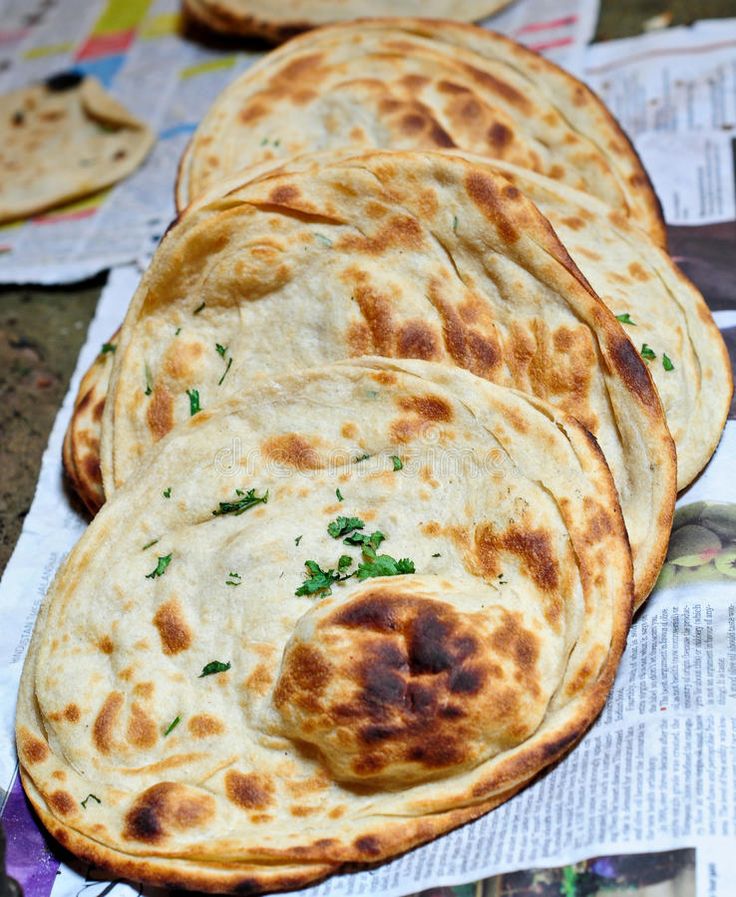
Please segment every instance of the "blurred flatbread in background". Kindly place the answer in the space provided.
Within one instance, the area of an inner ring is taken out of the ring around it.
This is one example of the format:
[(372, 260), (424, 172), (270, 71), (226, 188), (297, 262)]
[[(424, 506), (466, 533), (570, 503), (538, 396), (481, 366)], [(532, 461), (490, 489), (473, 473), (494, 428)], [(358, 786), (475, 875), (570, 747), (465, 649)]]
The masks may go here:
[(150, 129), (107, 93), (96, 79), (76, 72), (68, 72), (0, 97), (0, 222), (26, 217), (95, 192), (124, 178), (137, 168), (152, 147), (154, 138)]
[(512, 0), (371, 0), (264, 0), (181, 0), (186, 23), (223, 36), (234, 37), (258, 38), (274, 43), (279, 43), (298, 33), (327, 24), (369, 16), (427, 16), (463, 22), (475, 22), (492, 14), (509, 4)]

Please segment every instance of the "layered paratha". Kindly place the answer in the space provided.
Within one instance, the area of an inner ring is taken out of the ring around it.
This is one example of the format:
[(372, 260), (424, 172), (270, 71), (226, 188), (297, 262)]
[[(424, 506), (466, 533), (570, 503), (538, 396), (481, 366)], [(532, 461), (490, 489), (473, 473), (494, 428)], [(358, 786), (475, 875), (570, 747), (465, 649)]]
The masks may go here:
[(537, 399), (490, 384), (465, 371), (427, 362), (366, 359), (262, 380), (211, 410), (202, 410), (163, 439), (154, 455), (106, 504), (62, 567), (43, 606), (26, 660), (18, 706), (17, 734), (23, 784), (42, 821), (66, 848), (113, 874), (168, 886), (247, 892), (306, 884), (348, 862), (380, 861), (488, 811), (573, 746), (602, 707), (624, 645), (632, 607), (631, 559), (614, 485), (596, 442), (574, 419)]
[(80, 198), (117, 182), (135, 170), (148, 153), (153, 143), (153, 134), (145, 124), (133, 116), (92, 77), (69, 71), (44, 82), (0, 96), (0, 221), (7, 221), (31, 215), (69, 201)]
[(190, 22), (229, 37), (237, 36), (261, 38), (274, 43), (280, 42), (299, 32), (334, 22), (355, 19), (364, 16), (429, 16), (464, 22), (476, 21), (492, 14), (508, 4), (511, 0), (371, 0), (275, 0), (191, 0), (182, 0), (183, 11)]
[(462, 149), (529, 168), (591, 194), (630, 217), (663, 246), (666, 239), (659, 204), (649, 180), (626, 136), (600, 101), (585, 85), (543, 58), (504, 37), (472, 26), (418, 19), (368, 20), (324, 28), (293, 40), (249, 68), (220, 95), (197, 129), (181, 162), (176, 201), (180, 209), (222, 177), (250, 165), (316, 151), (350, 146), (407, 149)]
[(657, 394), (644, 363), (614, 317), (595, 296), (546, 221), (521, 192), (480, 162), (438, 154), (373, 152), (329, 164), (320, 158), (305, 170), (268, 175), (193, 210), (164, 238), (133, 300), (122, 329), (103, 421), (101, 466), (105, 493), (111, 495), (133, 472), (161, 437), (199, 408), (209, 408), (251, 383), (254, 376), (367, 354), (435, 360), (463, 367), (485, 378), (530, 392), (577, 416), (598, 438), (617, 484), (633, 550), (638, 601), (643, 600), (656, 578), (666, 546), (675, 492), (675, 453)]

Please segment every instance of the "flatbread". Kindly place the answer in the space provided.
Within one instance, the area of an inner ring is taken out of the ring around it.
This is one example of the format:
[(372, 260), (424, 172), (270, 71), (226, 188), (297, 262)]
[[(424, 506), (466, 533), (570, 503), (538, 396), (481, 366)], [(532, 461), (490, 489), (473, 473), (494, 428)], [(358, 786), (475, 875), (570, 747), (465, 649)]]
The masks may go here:
[(92, 77), (83, 77), (73, 72), (57, 76), (47, 81), (0, 96), (0, 221), (8, 221), (28, 216), (93, 193), (124, 178), (137, 168), (153, 145), (153, 134), (143, 122), (134, 117)]
[(105, 493), (109, 496), (131, 475), (153, 445), (196, 407), (208, 408), (251, 383), (254, 376), (367, 354), (421, 358), (457, 365), (499, 383), (523, 389), (577, 416), (598, 438), (617, 484), (633, 550), (637, 600), (642, 601), (655, 581), (666, 547), (675, 493), (675, 456), (659, 400), (646, 367), (616, 320), (592, 292), (537, 209), (485, 163), (434, 153), (375, 152), (333, 162), (317, 159), (302, 170), (263, 177), (193, 210), (164, 238), (130, 306), (122, 331), (103, 419), (101, 463)]
[(102, 348), (80, 382), (71, 418), (66, 431), (62, 449), (62, 460), (65, 472), (69, 481), (89, 512), (94, 516), (105, 501), (100, 465), (101, 420), (112, 370), (112, 363), (119, 332), (118, 330)]
[(236, 36), (261, 38), (274, 43), (278, 43), (300, 32), (338, 21), (351, 20), (367, 15), (380, 17), (421, 15), (463, 22), (477, 21), (494, 13), (508, 4), (511, 0), (372, 0), (281, 0), (275, 3), (264, 0), (183, 0), (182, 5), (186, 16), (196, 24), (229, 37)]
[(547, 60), (504, 37), (473, 26), (419, 19), (367, 20), (323, 28), (293, 40), (249, 68), (220, 95), (198, 127), (181, 162), (176, 201), (180, 210), (219, 179), (247, 166), (316, 151), (349, 147), (381, 147), (393, 149), (460, 149), (521, 165), (593, 195), (635, 220), (659, 244), (665, 246), (666, 234), (658, 200), (631, 144), (602, 103), (585, 85)]
[[(368, 359), (266, 378), (211, 410), (204, 410), (165, 437), (148, 463), (104, 506), (63, 566), (45, 601), (26, 660), (18, 703), (17, 738), (24, 786), (44, 822), (65, 847), (111, 873), (161, 885), (246, 892), (305, 884), (349, 862), (378, 862), (440, 834), (500, 803), (573, 746), (602, 708), (624, 646), (632, 608), (631, 560), (615, 488), (596, 443), (575, 420), (537, 399), (490, 384), (462, 370), (425, 362)], [(341, 555), (350, 556), (338, 569), (374, 574), (392, 562), (391, 575), (332, 582), (331, 593), (296, 594), (309, 579), (306, 560), (333, 571)], [(345, 538), (380, 533), (377, 560)]]

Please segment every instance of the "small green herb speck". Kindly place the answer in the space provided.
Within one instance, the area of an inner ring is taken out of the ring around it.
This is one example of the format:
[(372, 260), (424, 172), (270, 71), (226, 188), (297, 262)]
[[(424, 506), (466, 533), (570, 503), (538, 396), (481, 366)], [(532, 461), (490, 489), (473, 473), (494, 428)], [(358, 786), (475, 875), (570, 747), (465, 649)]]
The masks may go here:
[(390, 456), (393, 463), (393, 470), (396, 471), (403, 469), (403, 463), (401, 459), (397, 456)]
[(177, 327), (176, 331), (175, 332), (175, 336), (178, 336), (180, 333), (182, 329), (181, 327)]
[(168, 736), (179, 724), (181, 721), (181, 716), (177, 715), (164, 732), (164, 736)]
[(656, 353), (645, 343), (643, 343), (640, 353), (643, 358), (647, 361), (654, 360), (656, 357)]
[(116, 350), (116, 345), (109, 343), (103, 343), (101, 349), (101, 354), (113, 353), (114, 354)]
[(206, 306), (206, 302), (203, 301), (193, 312), (194, 315), (199, 314)]
[(146, 575), (146, 578), (154, 579), (163, 575), (172, 560), (172, 553), (162, 557), (158, 557), (156, 568), (150, 573)]
[(232, 586), (238, 586), (242, 584), (242, 577), (238, 572), (230, 571), (228, 575), (229, 579), (226, 580), (225, 584)]
[(345, 500), (339, 488), (337, 488), (336, 491), (336, 495), (337, 499), (341, 502)]
[(674, 370), (674, 366), (671, 360), (666, 353), (663, 353), (662, 360), (663, 367), (665, 371), (669, 372)]
[(619, 322), (627, 324), (632, 326), (636, 326), (636, 324), (631, 318), (629, 313), (623, 313), (615, 316)]
[(159, 539), (155, 539), (143, 546), (141, 550), (146, 550), (159, 542)]
[(230, 514), (238, 516), (253, 507), (259, 504), (264, 504), (268, 502), (269, 493), (266, 491), (263, 496), (257, 496), (255, 488), (247, 491), (247, 493), (242, 490), (236, 489), (237, 500), (226, 502), (219, 502), (219, 507), (211, 513), (215, 516)]
[(215, 346), (216, 346), (216, 350), (221, 357), (224, 358), (227, 352), (228, 348), (221, 345), (222, 344), (216, 343)]
[(295, 538), (295, 545), (298, 547), (303, 537), (303, 535), (300, 535)]
[(162, 493), (163, 497), (167, 499), (171, 497), (172, 492), (172, 488), (171, 487), (167, 487)]
[(354, 463), (359, 463), (372, 457), (368, 454), (364, 454), (359, 456), (354, 459)]
[(457, 216), (453, 216), (453, 232), (457, 233), (458, 223), (458, 218)]
[(232, 357), (230, 357), (227, 362), (226, 368), (218, 382), (218, 386), (221, 385), (225, 378), (225, 377), (229, 371), (233, 361)]
[(80, 802), (82, 807), (86, 809), (88, 801), (92, 799), (99, 804), (101, 804), (101, 801), (95, 794), (89, 793), (85, 799)]
[(441, 554), (439, 553), (436, 553), (432, 554), (432, 556), (433, 558), (437, 558), (441, 556)]
[(231, 667), (231, 662), (224, 663), (216, 660), (210, 662), (204, 666), (201, 673), (198, 678), (202, 678), (210, 675), (228, 671)]
[(152, 391), (152, 375), (148, 364), (144, 364), (145, 382), (146, 386), (145, 391), (145, 395), (147, 396), (151, 395)]
[(199, 391), (195, 388), (186, 391), (188, 398), (189, 396), (190, 410), (190, 416), (193, 416), (201, 411)]

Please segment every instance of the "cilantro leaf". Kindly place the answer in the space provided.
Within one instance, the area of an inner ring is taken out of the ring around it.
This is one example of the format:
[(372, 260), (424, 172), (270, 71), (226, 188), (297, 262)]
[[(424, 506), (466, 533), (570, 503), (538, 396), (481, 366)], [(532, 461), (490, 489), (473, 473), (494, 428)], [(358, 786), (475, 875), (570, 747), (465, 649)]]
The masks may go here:
[(669, 372), (674, 370), (674, 366), (671, 360), (666, 353), (663, 353), (662, 360), (663, 367), (665, 371)]
[(164, 732), (164, 736), (168, 736), (178, 725), (181, 721), (181, 716), (177, 715)]
[(215, 344), (216, 350), (221, 357), (224, 358), (228, 350), (228, 347), (225, 347), (218, 343)]
[(225, 378), (225, 377), (229, 371), (233, 361), (232, 357), (230, 357), (227, 362), (226, 367), (221, 377), (218, 382), (218, 386), (221, 385)]
[(167, 498), (167, 499), (171, 497), (172, 491), (171, 487), (169, 485), (162, 493), (163, 497)]
[(210, 675), (228, 671), (231, 667), (231, 662), (224, 663), (216, 660), (208, 663), (204, 666), (201, 673), (198, 678), (202, 678)]
[(372, 457), (368, 454), (362, 454), (354, 459), (353, 463), (359, 463)]
[(369, 535), (358, 532), (353, 532), (343, 540), (345, 544), (366, 546), (376, 550), (385, 539), (385, 535), (381, 531), (376, 531)]
[(362, 519), (355, 517), (338, 516), (335, 520), (329, 523), (327, 529), (328, 533), (334, 538), (347, 535), (355, 530), (362, 529), (365, 525)]
[(229, 578), (224, 583), (231, 586), (238, 586), (242, 584), (242, 577), (238, 572), (230, 571), (228, 575)]
[(403, 463), (401, 459), (397, 456), (390, 456), (393, 463), (393, 470), (396, 471), (403, 469)]
[(99, 804), (101, 804), (101, 801), (95, 794), (89, 793), (85, 799), (80, 802), (82, 807), (86, 809), (88, 801), (92, 799)]
[(636, 326), (636, 324), (631, 318), (629, 313), (623, 313), (615, 316), (619, 322), (633, 326)]
[(308, 560), (304, 563), (308, 571), (308, 576), (300, 587), (295, 592), (295, 596), (313, 595), (322, 592), (326, 596), (331, 594), (331, 586), (340, 580), (340, 575), (331, 569), (324, 571), (314, 560)]
[(336, 495), (337, 499), (341, 502), (344, 501), (344, 497), (339, 488), (337, 488), (336, 491)]
[(656, 357), (656, 353), (645, 343), (643, 343), (640, 353), (643, 358), (647, 361), (654, 360)]
[(164, 574), (172, 559), (172, 553), (162, 557), (158, 557), (156, 568), (150, 573), (146, 575), (146, 578), (154, 579), (163, 575)]
[(227, 502), (219, 502), (219, 508), (211, 512), (215, 516), (219, 516), (231, 513), (238, 516), (253, 507), (259, 504), (264, 504), (268, 502), (269, 494), (267, 490), (262, 497), (257, 497), (255, 488), (245, 493), (241, 490), (235, 489), (236, 493), (239, 497), (236, 500)]
[(187, 390), (186, 392), (189, 398), (190, 406), (190, 416), (193, 416), (201, 410), (199, 393), (198, 389), (192, 388), (191, 390)]
[(353, 562), (353, 558), (348, 555), (342, 555), (338, 562), (338, 572), (342, 572), (348, 568)]
[(104, 355), (110, 353), (115, 353), (116, 349), (116, 345), (109, 343), (103, 343), (102, 345), (100, 354)]
[(158, 543), (159, 539), (154, 539), (143, 546), (141, 550), (145, 550), (149, 548)]
[(357, 571), (357, 578), (361, 581), (369, 578), (415, 573), (415, 564), (409, 558), (396, 559), (388, 555), (377, 555), (370, 547), (364, 546), (364, 556), (367, 560), (360, 564)]
[(300, 535), (295, 538), (295, 545), (298, 547), (303, 537), (303, 535)]

